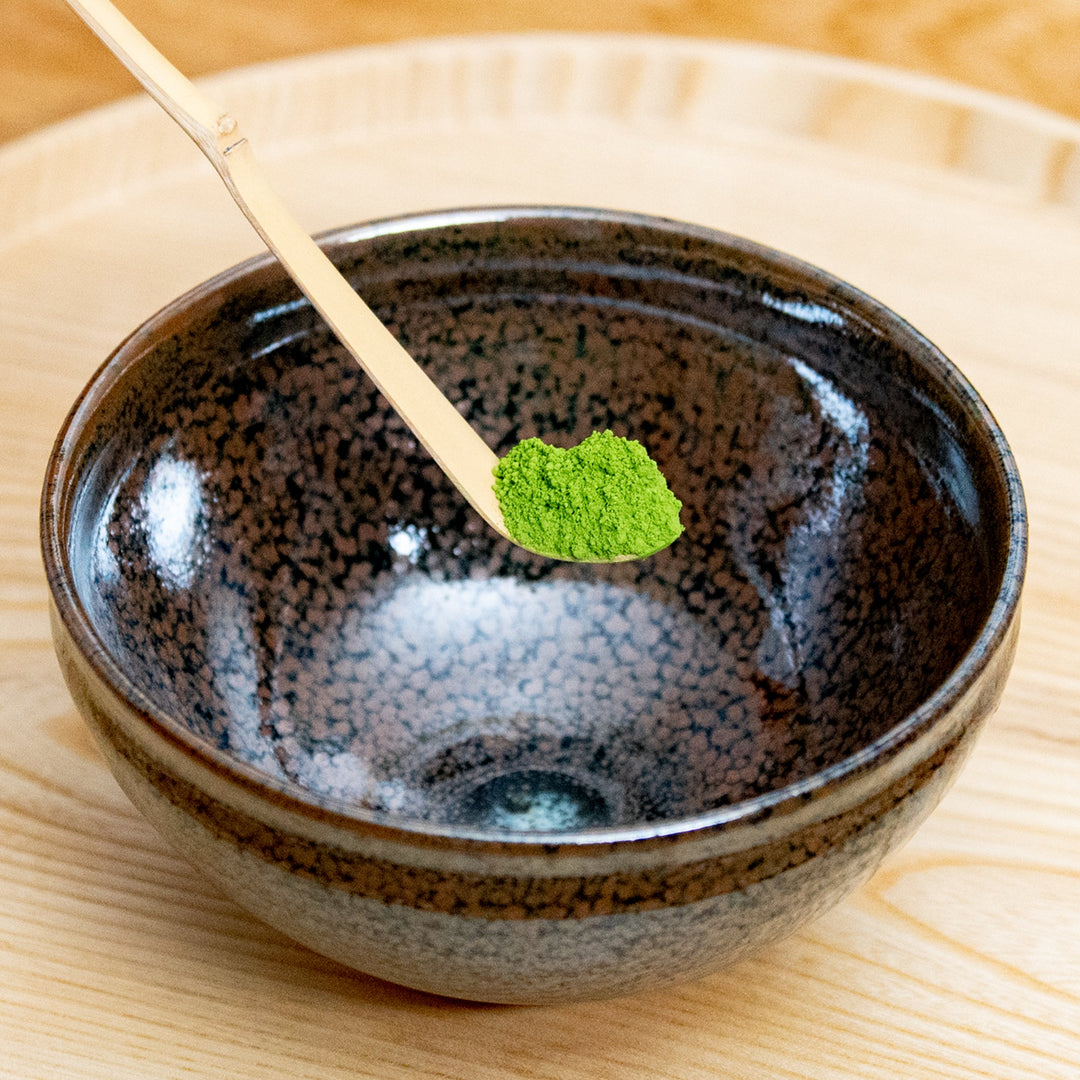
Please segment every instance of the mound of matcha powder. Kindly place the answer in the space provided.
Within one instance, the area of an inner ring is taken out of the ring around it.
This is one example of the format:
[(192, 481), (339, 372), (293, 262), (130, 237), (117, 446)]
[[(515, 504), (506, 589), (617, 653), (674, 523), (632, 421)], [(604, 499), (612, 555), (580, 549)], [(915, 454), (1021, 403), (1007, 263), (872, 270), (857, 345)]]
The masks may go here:
[(577, 446), (566, 450), (532, 437), (515, 446), (496, 464), (494, 490), (510, 535), (525, 548), (558, 558), (596, 562), (628, 557), (643, 558), (671, 544), (682, 532), (679, 514), (682, 504), (672, 493), (658, 467), (641, 444), (606, 431), (594, 433)]

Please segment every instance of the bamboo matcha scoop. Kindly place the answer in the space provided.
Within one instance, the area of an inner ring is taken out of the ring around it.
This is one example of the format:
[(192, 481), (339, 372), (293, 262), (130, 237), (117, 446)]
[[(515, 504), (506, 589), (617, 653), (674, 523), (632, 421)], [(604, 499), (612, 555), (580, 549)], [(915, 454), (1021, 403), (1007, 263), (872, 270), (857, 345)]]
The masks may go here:
[[(159, 53), (108, 0), (67, 0), (68, 4), (124, 64), (149, 93), (190, 136), (213, 165), (241, 210), (305, 295), (452, 482), (487, 523), (501, 535), (537, 554), (574, 561), (609, 562), (644, 557), (666, 546), (680, 534), (679, 503), (640, 444), (602, 433), (567, 451), (528, 439), (500, 460), (372, 312), (285, 207), (269, 185), (234, 117), (207, 97)], [(498, 496), (493, 482), (498, 468)]]

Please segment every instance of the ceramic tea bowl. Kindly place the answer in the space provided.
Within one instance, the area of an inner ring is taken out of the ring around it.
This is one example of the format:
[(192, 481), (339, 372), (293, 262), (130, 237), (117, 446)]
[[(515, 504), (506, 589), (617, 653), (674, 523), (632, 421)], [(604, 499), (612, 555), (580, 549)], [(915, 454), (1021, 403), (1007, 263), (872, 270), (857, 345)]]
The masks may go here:
[(332, 258), (498, 453), (535, 434), (567, 446), (602, 428), (643, 441), (683, 503), (684, 536), (647, 560), (596, 567), (543, 560), (500, 540), (474, 515), (269, 257), (251, 261), (194, 290), (148, 321), (107, 360), (74, 407), (56, 443), (43, 494), (43, 550), (53, 598), (56, 649), (72, 693), (129, 796), (162, 833), (244, 907), (312, 948), (371, 974), (436, 993), (497, 1002), (555, 1001), (621, 993), (701, 975), (789, 932), (851, 891), (931, 812), (999, 698), (1012, 658), (1027, 536), (1020, 482), (1005, 440), (980, 398), (941, 353), (890, 311), (827, 274), (738, 238), (659, 220), (592, 211), (506, 209), (443, 213), (365, 225), (324, 238)]

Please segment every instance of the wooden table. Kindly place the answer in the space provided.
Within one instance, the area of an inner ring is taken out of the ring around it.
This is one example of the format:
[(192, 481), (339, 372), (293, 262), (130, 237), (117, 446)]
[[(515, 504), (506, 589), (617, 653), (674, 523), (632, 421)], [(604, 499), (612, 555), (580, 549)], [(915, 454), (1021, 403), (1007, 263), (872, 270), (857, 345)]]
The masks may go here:
[[(201, 6), (157, 0), (126, 0), (122, 9), (185, 73), (199, 75), (252, 62), (350, 46), (440, 35), (546, 30), (654, 33), (761, 42), (877, 62), (956, 80), (1080, 118), (1080, 0), (813, 0), (756, 0), (752, 3), (688, 0), (606, 0), (599, 4), (575, 0), (351, 0), (225, 0)], [(104, 62), (88, 31), (74, 25), (61, 0), (11, 0), (0, 15), (0, 142), (46, 123), (130, 92), (131, 81), (122, 69)]]
[[(1080, 554), (1080, 472), (1075, 431), (1080, 410), (1080, 123), (942, 83), (771, 47), (778, 44), (880, 60), (1010, 93), (1080, 117), (1080, 4), (856, 3), (722, 5), (614, 0), (605, 5), (488, 3), (229, 0), (198, 6), (131, 1), (125, 7), (171, 56), (194, 73), (369, 42), (398, 44), (223, 75), (211, 85), (241, 118), (286, 199), (312, 230), (390, 212), (472, 202), (590, 202), (673, 215), (741, 232), (818, 262), (880, 296), (944, 346), (984, 394), (1014, 445), (1028, 491), (1033, 538), (1021, 650), (1003, 702), (957, 785), (919, 834), (858, 893), (806, 930), (734, 969), (680, 989), (584, 1006), (537, 1009), (489, 1008), (438, 1000), (346, 972), (249, 919), (167, 849), (118, 791), (68, 700), (49, 646), (44, 579), (37, 550), (37, 492), (53, 435), (75, 394), (114, 343), (162, 302), (259, 246), (198, 153), (149, 102), (137, 99), (0, 147), (0, 1078), (540, 1078), (1051, 1078), (1080, 1078)], [(132, 90), (126, 75), (56, 2), (8, 4), (0, 37), (0, 136), (12, 137)], [(440, 33), (541, 28), (685, 34), (692, 38), (504, 38), (420, 44), (408, 40)], [(759, 43), (745, 48), (705, 39), (726, 35)]]

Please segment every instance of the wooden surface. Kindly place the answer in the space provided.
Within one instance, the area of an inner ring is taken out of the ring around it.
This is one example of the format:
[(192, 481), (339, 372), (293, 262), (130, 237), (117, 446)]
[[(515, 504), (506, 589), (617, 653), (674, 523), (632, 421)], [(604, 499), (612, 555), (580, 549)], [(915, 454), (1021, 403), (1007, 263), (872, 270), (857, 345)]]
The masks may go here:
[[(132, 101), (0, 149), (0, 1078), (1075, 1078), (1080, 1076), (1080, 124), (909, 76), (771, 49), (704, 42), (551, 38), (396, 46), (229, 74), (210, 83), (242, 118), (280, 191), (312, 230), (389, 212), (489, 201), (573, 201), (657, 212), (731, 229), (810, 258), (870, 290), (913, 320), (952, 355), (986, 397), (1013, 443), (1027, 487), (1033, 532), (1021, 651), (1001, 708), (952, 793), (865, 889), (790, 940), (746, 963), (688, 987), (594, 1005), (529, 1010), (467, 1006), (408, 992), (343, 970), (258, 925), (173, 856), (119, 792), (74, 713), (52, 658), (37, 545), (37, 496), (46, 455), (69, 402), (116, 340), (176, 293), (259, 247), (204, 159), (150, 102)], [(606, 6), (608, 25), (696, 34), (731, 32), (840, 52), (875, 53), (1080, 112), (1080, 82), (1065, 73), (1065, 44), (1077, 24), (1067, 5), (754, 4), (761, 25), (726, 25), (719, 4)], [(285, 16), (299, 5), (223, 0), (215, 5), (125, 6), (175, 59), (195, 70), (348, 42), (459, 29), (534, 25), (532, 6), (495, 3), (443, 15), (449, 6), (325, 4), (325, 26)], [(113, 61), (57, 5), (9, 3), (1, 33), (4, 130), (9, 134), (130, 89)], [(1021, 43), (1043, 41), (1049, 67), (993, 59), (1006, 29)], [(544, 7), (545, 26), (593, 26), (569, 4)], [(224, 36), (197, 50), (193, 26), (205, 16)], [(887, 50), (923, 42), (918, 57)]]
[[(539, 30), (656, 33), (761, 42), (889, 64), (1020, 98), (1080, 119), (1080, 0), (754, 0), (749, 4), (716, 0), (545, 0), (250, 0), (217, 0), (211, 4), (158, 0), (124, 0), (123, 11), (187, 74), (200, 75), (263, 59), (425, 36)], [(117, 66), (103, 64), (89, 32), (74, 26), (62, 0), (6, 0), (0, 13), (0, 141), (28, 132), (39, 125), (131, 92), (128, 77)]]

